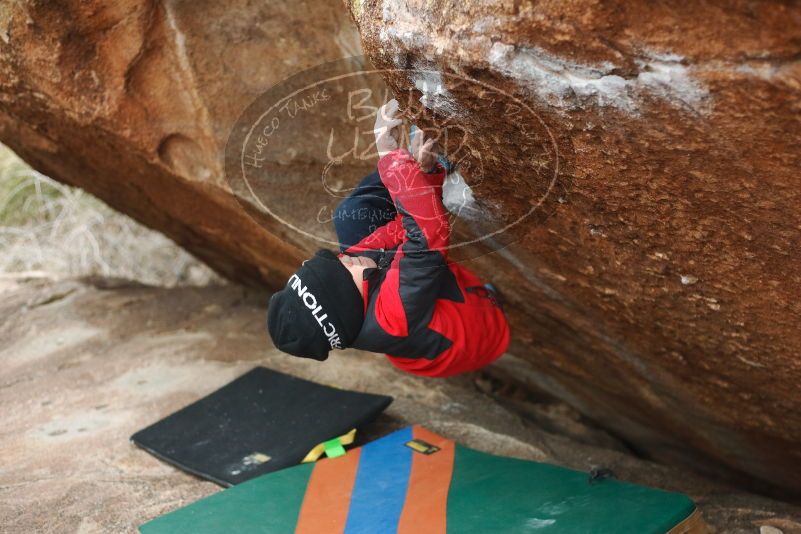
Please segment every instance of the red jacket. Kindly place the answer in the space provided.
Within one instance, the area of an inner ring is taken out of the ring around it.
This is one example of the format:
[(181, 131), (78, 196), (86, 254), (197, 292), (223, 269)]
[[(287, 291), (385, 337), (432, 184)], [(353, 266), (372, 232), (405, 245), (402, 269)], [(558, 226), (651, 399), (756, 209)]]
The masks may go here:
[(344, 252), (351, 255), (369, 255), (377, 260), (379, 268), (365, 271), (365, 321), (353, 347), (374, 352), (384, 352), (395, 366), (413, 374), (442, 377), (479, 369), (497, 359), (506, 349), (509, 342), (509, 327), (504, 314), (478, 277), (460, 264), (449, 262), (447, 257), (450, 233), (448, 214), (442, 205), (442, 186), (446, 171), (440, 166), (432, 173), (423, 173), (408, 151), (399, 148), (379, 160), (378, 171), (395, 204), (399, 216)]

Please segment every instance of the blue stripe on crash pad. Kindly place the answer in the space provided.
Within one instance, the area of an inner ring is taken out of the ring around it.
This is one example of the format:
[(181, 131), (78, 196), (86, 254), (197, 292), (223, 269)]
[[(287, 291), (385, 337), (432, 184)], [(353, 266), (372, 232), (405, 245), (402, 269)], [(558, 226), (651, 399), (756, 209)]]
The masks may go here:
[(404, 444), (414, 438), (410, 427), (395, 432), (385, 437), (363, 446), (344, 534), (369, 534), (389, 532), (396, 532), (407, 492), (413, 451)]

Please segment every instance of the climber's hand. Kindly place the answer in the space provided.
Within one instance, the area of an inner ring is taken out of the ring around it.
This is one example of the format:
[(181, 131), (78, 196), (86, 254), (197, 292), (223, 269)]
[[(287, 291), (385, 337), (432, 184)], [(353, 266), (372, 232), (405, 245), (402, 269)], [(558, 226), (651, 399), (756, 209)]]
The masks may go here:
[(427, 173), (433, 170), (440, 152), (440, 148), (436, 138), (429, 138), (421, 129), (414, 137), (411, 144), (411, 153), (418, 163), (422, 171)]
[(399, 147), (400, 126), (403, 122), (402, 118), (396, 116), (398, 109), (398, 100), (392, 99), (380, 108), (377, 113), (374, 130), (376, 141), (376, 149), (381, 157)]

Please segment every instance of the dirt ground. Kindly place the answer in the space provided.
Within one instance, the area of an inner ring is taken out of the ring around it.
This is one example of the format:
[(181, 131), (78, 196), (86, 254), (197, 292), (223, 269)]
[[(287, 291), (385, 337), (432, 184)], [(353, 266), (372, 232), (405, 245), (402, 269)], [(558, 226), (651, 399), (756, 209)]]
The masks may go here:
[[(375, 436), (415, 422), (463, 443), (488, 452), (556, 463), (584, 471), (597, 464), (611, 468), (620, 479), (687, 493), (695, 499), (707, 522), (718, 532), (733, 533), (801, 532), (801, 509), (704, 480), (686, 472), (640, 460), (617, 445), (614, 439), (572, 418), (568, 409), (548, 409), (521, 401), (500, 403), (486, 393), (481, 377), (474, 375), (445, 380), (415, 378), (398, 372), (380, 356), (356, 351), (341, 352), (323, 363), (287, 357), (273, 348), (264, 330), (266, 295), (251, 294), (236, 286), (167, 289), (146, 287), (109, 279), (69, 280), (6, 275), (0, 282), (0, 533), (133, 533), (141, 523), (220, 490), (216, 485), (197, 479), (159, 461), (128, 442), (135, 431), (214, 390), (258, 364), (330, 385), (394, 395), (396, 401), (366, 434)], [(524, 414), (548, 412), (548, 430)]]

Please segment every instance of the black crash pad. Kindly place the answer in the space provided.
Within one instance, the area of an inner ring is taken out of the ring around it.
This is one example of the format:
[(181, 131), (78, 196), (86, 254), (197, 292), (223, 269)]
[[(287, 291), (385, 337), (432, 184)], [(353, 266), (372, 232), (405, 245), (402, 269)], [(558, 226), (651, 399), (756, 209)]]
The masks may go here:
[(237, 484), (263, 474), (299, 464), (316, 445), (344, 434), (373, 420), (393, 401), (391, 397), (337, 389), (287, 375), (261, 367), (257, 367), (216, 391), (133, 435), (132, 441), (157, 457), (184, 470), (227, 487)]

